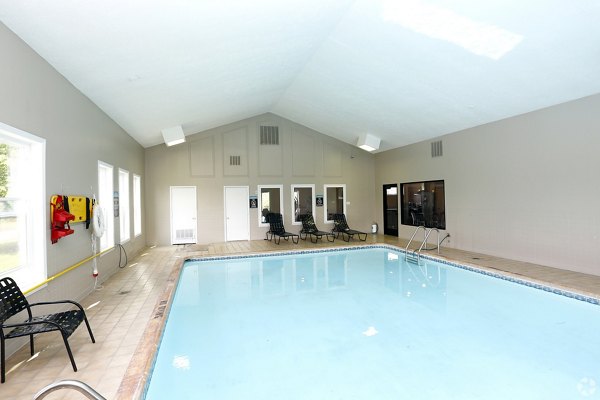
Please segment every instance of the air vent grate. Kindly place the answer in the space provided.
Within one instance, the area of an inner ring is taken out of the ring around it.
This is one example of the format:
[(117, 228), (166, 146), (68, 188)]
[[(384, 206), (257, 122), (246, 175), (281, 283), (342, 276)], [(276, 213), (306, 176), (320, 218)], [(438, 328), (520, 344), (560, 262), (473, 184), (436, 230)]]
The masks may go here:
[(240, 166), (241, 164), (241, 156), (235, 156), (231, 155), (230, 158), (230, 166)]
[(279, 145), (279, 135), (278, 126), (260, 126), (260, 145)]
[(441, 140), (437, 141), (431, 142), (431, 156), (434, 157), (439, 157), (443, 156), (443, 152), (442, 141)]
[(177, 229), (176, 228), (175, 233), (176, 240), (193, 240), (194, 238), (194, 230), (192, 229)]

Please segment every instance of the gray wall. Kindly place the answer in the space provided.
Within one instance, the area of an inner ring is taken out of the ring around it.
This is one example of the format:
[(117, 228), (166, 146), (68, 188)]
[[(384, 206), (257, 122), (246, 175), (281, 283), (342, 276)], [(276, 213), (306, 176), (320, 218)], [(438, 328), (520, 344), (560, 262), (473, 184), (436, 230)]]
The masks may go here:
[[(189, 136), (185, 144), (169, 147), (159, 145), (146, 149), (146, 188), (148, 232), (148, 244), (166, 245), (170, 243), (169, 228), (169, 186), (196, 186), (198, 209), (198, 243), (222, 242), (225, 238), (224, 221), (224, 186), (249, 186), (249, 195), (257, 195), (257, 185), (283, 185), (284, 222), (287, 230), (296, 233), (301, 228), (291, 224), (291, 184), (315, 184), (315, 194), (324, 194), (323, 184), (347, 184), (347, 210), (349, 225), (356, 229), (369, 230), (374, 217), (372, 205), (375, 198), (373, 188), (374, 156), (364, 151), (295, 123), (272, 114), (265, 114)], [(280, 146), (259, 146), (260, 124), (279, 126)], [(258, 209), (250, 209), (250, 232), (252, 240), (264, 238), (267, 228), (258, 227)], [(323, 230), (331, 229), (323, 220), (323, 207), (318, 207), (314, 213), (316, 223)], [(229, 158), (232, 154), (241, 156), (241, 165), (233, 167), (229, 165)]]
[[(114, 122), (29, 47), (0, 23), (0, 47), (2, 54), (0, 70), (0, 121), (6, 124), (46, 139), (46, 196), (49, 204), (51, 195), (56, 194), (91, 196), (97, 192), (97, 161), (101, 160), (114, 166), (114, 190), (118, 190), (117, 168), (128, 169), (131, 178), (133, 173), (139, 174), (145, 183), (143, 148), (129, 136)], [(47, 257), (47, 274), (51, 276), (92, 255), (90, 232), (80, 223), (71, 225), (75, 233), (60, 240), (55, 245), (50, 242), (49, 221), (46, 229)], [(81, 299), (93, 289), (92, 263), (88, 262), (79, 268), (53, 281), (31, 296), (35, 302), (41, 299)], [(99, 258), (98, 263), (101, 281), (106, 279), (117, 270), (119, 252), (113, 251)], [(145, 244), (145, 235), (143, 234), (124, 245), (129, 254), (136, 254)], [(115, 241), (118, 242), (119, 223), (116, 219)], [(105, 214), (111, 215), (110, 204)]]
[[(382, 184), (444, 179), (446, 196), (446, 229), (452, 235), (448, 246), (587, 273), (600, 275), (600, 177), (600, 158), (598, 154), (600, 146), (600, 94), (571, 102), (488, 124), (442, 137), (444, 156), (437, 158), (431, 158), (430, 141), (376, 154), (376, 184), (378, 197), (375, 203), (378, 221), (382, 224)], [(406, 238), (412, 234), (413, 228), (401, 225), (400, 236)]]

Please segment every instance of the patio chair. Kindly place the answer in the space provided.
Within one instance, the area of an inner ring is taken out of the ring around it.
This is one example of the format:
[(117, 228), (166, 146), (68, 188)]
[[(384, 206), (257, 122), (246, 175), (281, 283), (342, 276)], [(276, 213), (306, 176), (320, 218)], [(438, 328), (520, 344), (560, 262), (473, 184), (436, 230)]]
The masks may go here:
[(320, 231), (315, 224), (314, 219), (312, 214), (306, 214), (301, 216), (302, 224), (303, 228), (300, 232), (300, 238), (305, 240), (309, 235), (312, 243), (317, 243), (317, 240), (325, 236), (329, 242), (333, 242), (335, 238), (335, 234), (330, 232)]
[[(74, 371), (78, 371), (68, 342), (68, 338), (84, 320), (93, 344), (95, 340), (85, 313), (81, 305), (73, 301), (67, 300), (47, 302), (29, 303), (26, 298), (12, 278), (6, 277), (0, 280), (0, 319), (1, 383), (5, 382), (6, 369), (5, 352), (5, 340), (25, 336), (30, 336), (30, 350), (32, 357), (34, 353), (34, 335), (47, 332), (60, 331)], [(77, 309), (34, 317), (31, 310), (33, 306), (46, 305), (65, 304), (67, 303), (75, 305)], [(7, 320), (26, 309), (28, 317), (24, 322), (16, 322), (6, 323)]]
[[(343, 241), (349, 242), (350, 238), (353, 238), (354, 235), (358, 236), (359, 240), (366, 241), (367, 233), (349, 228), (346, 219), (345, 214), (341, 213), (338, 213), (333, 215), (334, 223), (334, 227), (331, 232), (338, 234), (336, 236), (337, 239), (341, 233)], [(364, 237), (361, 236), (364, 235)]]
[[(271, 222), (269, 220), (272, 213), (269, 212), (268, 209), (263, 209), (262, 214), (264, 218), (264, 222), (267, 223)], [(265, 234), (265, 239), (263, 240), (269, 240), (269, 241), (273, 238), (268, 236), (271, 235), (271, 230), (269, 229)]]
[(268, 230), (267, 235), (271, 234), (271, 238), (269, 240), (273, 239), (276, 244), (280, 244), (281, 237), (287, 241), (290, 237), (295, 245), (299, 242), (299, 235), (288, 232), (284, 228), (282, 215), (279, 213), (269, 213), (268, 216), (270, 227), (269, 232)]

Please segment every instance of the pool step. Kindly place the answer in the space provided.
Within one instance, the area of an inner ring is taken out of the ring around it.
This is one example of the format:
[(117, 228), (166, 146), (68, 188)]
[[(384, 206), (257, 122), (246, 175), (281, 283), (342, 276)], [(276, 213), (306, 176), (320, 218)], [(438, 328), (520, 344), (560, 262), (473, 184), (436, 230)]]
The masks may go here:
[(406, 261), (416, 264), (420, 265), (420, 260), (419, 253), (415, 251), (407, 251), (405, 255), (405, 256)]

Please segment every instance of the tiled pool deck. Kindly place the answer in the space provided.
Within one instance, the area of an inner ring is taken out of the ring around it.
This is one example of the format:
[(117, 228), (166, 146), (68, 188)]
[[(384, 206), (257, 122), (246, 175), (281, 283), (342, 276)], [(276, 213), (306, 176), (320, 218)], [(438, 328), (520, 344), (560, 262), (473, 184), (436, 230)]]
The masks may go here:
[[(40, 336), (36, 341), (37, 357), (30, 360), (28, 345), (22, 348), (8, 360), (7, 382), (0, 386), (0, 399), (30, 400), (41, 387), (58, 380), (71, 379), (83, 381), (108, 399), (132, 400), (143, 392), (143, 381), (147, 373), (168, 306), (167, 301), (175, 285), (178, 269), (184, 259), (212, 256), (242, 255), (260, 253), (318, 249), (369, 244), (387, 244), (404, 248), (406, 242), (398, 238), (380, 235), (370, 235), (366, 242), (352, 241), (348, 243), (338, 240), (333, 243), (312, 243), (302, 240), (298, 245), (282, 241), (281, 245), (266, 241), (218, 243), (206, 245), (174, 246), (151, 248), (133, 259), (121, 270), (104, 283), (102, 290), (95, 291), (81, 302), (88, 309), (87, 313), (96, 339), (96, 344), (91, 343), (85, 329), (78, 329), (70, 339), (71, 345), (79, 371), (73, 373), (59, 334), (48, 334)], [(442, 247), (440, 255), (430, 252), (435, 257), (508, 277), (572, 292), (594, 299), (600, 298), (600, 276), (589, 275)], [(74, 391), (61, 390), (50, 394), (45, 399), (82, 399), (82, 395)]]

